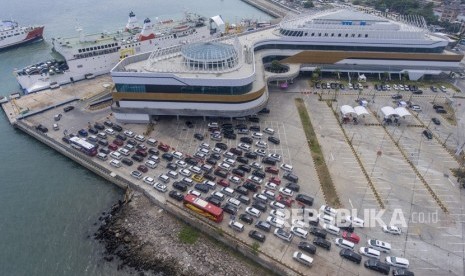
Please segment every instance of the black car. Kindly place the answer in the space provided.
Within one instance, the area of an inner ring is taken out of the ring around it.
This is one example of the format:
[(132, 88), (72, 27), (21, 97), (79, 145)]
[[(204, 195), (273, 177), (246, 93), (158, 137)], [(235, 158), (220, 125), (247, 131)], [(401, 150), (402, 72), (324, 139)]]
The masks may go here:
[(251, 137), (245, 136), (240, 138), (240, 142), (246, 143), (247, 144), (251, 144), (253, 143), (253, 139)]
[(190, 121), (186, 121), (185, 124), (188, 128), (193, 128), (194, 126), (194, 124)]
[(426, 129), (422, 132), (425, 137), (429, 140), (431, 140), (433, 137), (432, 132), (429, 130)]
[(173, 183), (173, 186), (174, 188), (183, 192), (186, 192), (187, 190), (187, 186), (186, 184), (182, 182), (177, 181)]
[(434, 124), (436, 125), (440, 125), (441, 124), (440, 120), (434, 117), (431, 119)]
[(433, 104), (433, 108), (436, 110), (437, 109), (444, 109), (444, 107), (440, 105)]
[(195, 133), (194, 136), (194, 138), (200, 141), (204, 140), (204, 135), (203, 135), (199, 133)]
[(248, 164), (249, 160), (247, 158), (240, 156), (236, 158), (236, 161), (243, 164)]
[(171, 153), (163, 153), (162, 156), (162, 158), (168, 161), (172, 161), (174, 157), (173, 156)]
[(380, 272), (386, 275), (388, 275), (390, 271), (390, 266), (387, 264), (375, 259), (369, 259), (365, 261), (364, 266), (369, 269)]
[(255, 227), (262, 230), (266, 232), (270, 232), (271, 228), (271, 224), (267, 223), (269, 222), (262, 221), (258, 221), (255, 225)]
[(260, 117), (252, 116), (247, 119), (251, 122), (259, 123), (260, 119), (258, 118)]
[(414, 94), (423, 94), (423, 91), (421, 90), (415, 90), (411, 92)]
[(98, 132), (98, 130), (94, 128), (90, 127), (89, 129), (88, 127), (88, 132), (92, 134), (97, 134)]
[(248, 236), (251, 238), (256, 240), (260, 242), (264, 242), (265, 240), (265, 236), (264, 234), (260, 232), (255, 230), (251, 230), (250, 232), (249, 230)]
[(248, 173), (250, 173), (252, 169), (251, 166), (250, 166), (246, 164), (242, 164), (238, 166), (238, 170), (239, 169)]
[(269, 136), (268, 139), (268, 141), (272, 142), (274, 144), (279, 145), (280, 143), (280, 139), (276, 137), (272, 136)]
[(305, 252), (312, 254), (315, 254), (316, 252), (316, 247), (310, 243), (305, 241), (301, 241), (298, 246), (298, 248)]
[(221, 155), (217, 153), (212, 153), (210, 156), (210, 158), (213, 158), (217, 160), (221, 159)]
[(36, 130), (37, 130), (43, 133), (47, 133), (48, 132), (48, 128), (40, 124), (37, 126), (36, 125)]
[(234, 134), (234, 130), (231, 128), (222, 128), (221, 131), (225, 136), (226, 138), (226, 134)]
[(195, 184), (194, 187), (195, 189), (201, 191), (199, 192), (208, 193), (209, 189), (209, 186), (206, 184)]
[(311, 227), (309, 232), (315, 236), (320, 238), (325, 239), (327, 234), (326, 231), (323, 230), (316, 227)]
[(237, 124), (235, 127), (235, 129), (247, 129), (247, 125), (245, 124)]
[(133, 161), (131, 159), (127, 158), (123, 158), (121, 161), (122, 163), (128, 166), (132, 166), (133, 165)]
[(314, 244), (325, 249), (330, 250), (331, 246), (331, 242), (328, 241), (322, 238), (318, 237), (316, 237), (315, 239), (314, 237), (313, 244)]
[(218, 161), (218, 160), (213, 158), (209, 158), (206, 160), (206, 164), (207, 163), (211, 165), (216, 165)]
[(250, 191), (242, 186), (239, 186), (235, 188), (235, 191), (239, 194), (246, 196), (247, 196), (249, 192)]
[(293, 174), (288, 172), (289, 173), (285, 173), (283, 176), (283, 179), (285, 179), (295, 183), (298, 183), (299, 178), (297, 178), (299, 177)]
[(234, 215), (237, 213), (237, 208), (232, 205), (228, 203), (223, 207), (223, 210), (224, 212), (229, 214)]
[(243, 153), (242, 150), (235, 148), (230, 148), (229, 151), (234, 154), (238, 156), (242, 156)]
[(257, 169), (255, 169), (252, 173), (252, 175), (256, 176), (260, 178), (265, 178), (266, 176), (265, 172), (261, 170)]
[(111, 128), (116, 131), (121, 132), (123, 129), (120, 125), (114, 124), (113, 125)]
[(108, 142), (106, 139), (101, 139), (96, 142), (100, 145), (104, 146), (108, 146), (109, 143)]
[(174, 163), (168, 163), (166, 167), (167, 168), (170, 170), (174, 170), (173, 171), (177, 170), (178, 166)]
[(432, 86), (430, 86), (431, 91), (433, 92), (437, 92), (438, 91), (436, 87)]
[(247, 181), (243, 184), (244, 189), (245, 188), (253, 192), (257, 192), (258, 190), (258, 186), (255, 184), (251, 182)]
[(65, 111), (63, 112), (68, 112), (74, 109), (74, 106), (67, 106), (66, 107), (65, 106), (63, 110)]
[(314, 198), (307, 195), (302, 194), (298, 194), (296, 197), (296, 201), (297, 201), (306, 205), (311, 206), (313, 205)]
[(217, 169), (214, 171), (214, 175), (224, 178), (226, 178), (228, 176), (228, 172), (225, 170), (221, 169)]
[(126, 141), (127, 139), (127, 137), (126, 136), (121, 134), (117, 134), (116, 137), (118, 139), (123, 140), (121, 141)]
[(259, 211), (266, 212), (267, 208), (267, 207), (266, 203), (259, 201), (255, 201), (252, 203), (252, 207), (253, 207), (259, 210)]
[(105, 122), (104, 120), (104, 125), (108, 127), (112, 127), (113, 126), (113, 122), (109, 121), (111, 120), (106, 120)]
[(258, 125), (253, 125), (249, 127), (249, 130), (252, 131), (259, 132), (260, 130), (260, 126)]
[(182, 201), (184, 199), (184, 195), (177, 191), (173, 190), (172, 189), (169, 193), (169, 196), (174, 199), (178, 201)]
[(398, 94), (394, 94), (396, 95), (392, 95), (391, 98), (396, 100), (401, 99), (402, 99), (402, 95)]
[(248, 224), (252, 224), (253, 223), (253, 219), (252, 216), (251, 216), (247, 214), (241, 214), (239, 217), (240, 220)]
[(133, 139), (128, 139), (127, 142), (127, 144), (129, 144), (135, 147), (136, 145), (137, 147), (138, 142)]
[(447, 114), (447, 111), (445, 109), (437, 108), (436, 111), (436, 113), (445, 114)]
[(414, 276), (414, 273), (406, 269), (402, 269), (398, 268), (392, 271), (392, 275), (395, 276)]
[(347, 226), (337, 226), (341, 229), (340, 230), (346, 231), (352, 233), (354, 232), (354, 227), (351, 225)]
[(245, 152), (245, 157), (251, 159), (255, 160), (259, 157), (258, 156), (255, 152), (247, 152), (246, 154)]
[(238, 136), (234, 133), (225, 133), (224, 136), (225, 138), (235, 140), (237, 137)]
[(258, 111), (258, 114), (269, 114), (270, 113), (270, 109), (269, 109), (265, 107), (266, 108), (261, 109), (263, 110)]
[(269, 157), (265, 157), (262, 159), (262, 163), (274, 166), (276, 165), (276, 161), (273, 159)]
[(215, 144), (215, 147), (219, 148), (223, 150), (227, 150), (228, 146), (224, 143), (219, 142)]
[(100, 151), (99, 152), (106, 154), (110, 154), (111, 152), (112, 151), (107, 148), (102, 148), (98, 150)]
[(155, 148), (149, 148), (148, 151), (149, 154), (158, 156), (159, 154), (159, 150)]
[(215, 181), (216, 179), (216, 177), (210, 174), (206, 173), (203, 175), (204, 178), (211, 181)]
[(95, 123), (94, 124), (94, 128), (98, 129), (99, 130), (104, 130), (105, 128), (106, 127), (102, 124), (97, 122)]
[(235, 167), (232, 171), (232, 174), (236, 175), (240, 177), (244, 177), (245, 176), (245, 172), (243, 170), (236, 168)]
[(195, 166), (197, 165), (199, 161), (197, 159), (190, 157), (186, 157), (184, 161), (188, 164), (191, 165)]
[[(210, 203), (218, 207), (221, 207), (221, 201), (216, 197), (210, 196), (205, 199), (205, 200)], [(203, 185), (202, 183), (201, 185)]]
[(288, 183), (286, 186), (286, 188), (287, 188), (295, 192), (299, 192), (300, 188), (300, 185), (290, 182), (292, 183)]
[(351, 261), (355, 263), (360, 264), (361, 260), (362, 260), (362, 256), (360, 254), (356, 253), (352, 250), (348, 249), (342, 249), (340, 252), (340, 256)]
[(135, 154), (131, 156), (132, 159), (138, 162), (142, 162), (144, 158), (140, 155), (136, 154)]

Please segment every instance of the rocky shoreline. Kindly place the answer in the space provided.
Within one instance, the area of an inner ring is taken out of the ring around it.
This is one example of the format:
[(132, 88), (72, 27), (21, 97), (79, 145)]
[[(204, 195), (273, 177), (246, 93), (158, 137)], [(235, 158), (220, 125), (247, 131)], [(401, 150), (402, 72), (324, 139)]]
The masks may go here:
[(105, 245), (104, 260), (111, 262), (118, 262), (118, 269), (131, 268), (143, 275), (188, 275), (192, 276), (201, 275), (269, 275), (270, 272), (240, 256), (200, 233), (195, 243), (189, 244), (181, 242), (179, 238), (179, 233), (185, 225), (149, 201), (146, 197), (139, 193), (133, 193), (126, 202), (120, 201), (100, 217), (101, 225), (93, 237)]

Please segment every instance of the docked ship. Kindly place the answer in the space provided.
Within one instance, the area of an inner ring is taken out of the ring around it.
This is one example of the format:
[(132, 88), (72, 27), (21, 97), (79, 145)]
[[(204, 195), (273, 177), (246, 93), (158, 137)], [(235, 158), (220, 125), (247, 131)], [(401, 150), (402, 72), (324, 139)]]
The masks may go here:
[(9, 20), (0, 21), (0, 50), (39, 40), (43, 39), (43, 34), (44, 26), (21, 26), (15, 21)]
[(199, 40), (210, 35), (207, 25), (207, 19), (194, 13), (188, 13), (180, 20), (168, 20), (153, 22), (148, 18), (144, 20), (142, 29), (139, 25), (135, 14), (131, 11), (125, 29), (112, 33), (103, 33), (84, 35), (82, 28), (76, 28), (80, 36), (71, 38), (52, 38), (52, 56), (56, 56), (56, 58), (20, 69), (15, 71), (16, 78), (25, 94), (51, 88), (55, 88), (62, 85), (108, 73), (123, 58), (134, 55), (188, 42), (192, 40)]

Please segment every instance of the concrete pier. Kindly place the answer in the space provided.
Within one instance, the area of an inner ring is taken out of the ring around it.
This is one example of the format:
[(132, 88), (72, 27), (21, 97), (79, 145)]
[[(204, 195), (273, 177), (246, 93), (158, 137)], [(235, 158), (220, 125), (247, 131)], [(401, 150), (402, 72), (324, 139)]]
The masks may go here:
[(241, 0), (244, 2), (262, 11), (275, 18), (281, 18), (285, 16), (290, 13), (295, 14), (296, 12), (287, 7), (283, 6), (284, 5), (279, 5), (270, 1), (264, 0)]

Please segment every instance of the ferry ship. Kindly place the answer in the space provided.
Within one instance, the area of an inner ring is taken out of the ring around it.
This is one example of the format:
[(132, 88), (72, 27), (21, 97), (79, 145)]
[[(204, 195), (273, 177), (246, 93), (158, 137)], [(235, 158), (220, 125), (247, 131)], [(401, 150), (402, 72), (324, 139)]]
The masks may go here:
[(108, 73), (120, 60), (126, 57), (163, 48), (186, 43), (192, 40), (199, 40), (210, 35), (207, 19), (194, 13), (185, 13), (185, 17), (178, 21), (172, 20), (153, 22), (148, 18), (144, 20), (142, 29), (139, 25), (135, 14), (131, 11), (125, 29), (112, 33), (103, 33), (84, 35), (82, 29), (78, 28), (79, 36), (71, 38), (52, 38), (52, 55), (57, 58), (31, 65), (19, 70), (14, 70), (17, 80), (25, 94), (31, 93), (50, 88), (56, 88), (62, 85)]
[(0, 21), (0, 50), (12, 47), (34, 41), (43, 39), (43, 34), (44, 26), (21, 26), (15, 21), (9, 20)]

